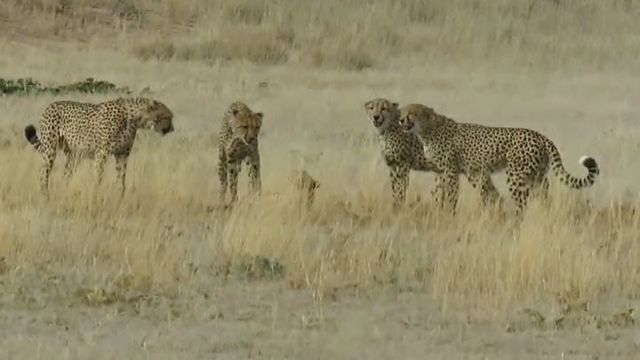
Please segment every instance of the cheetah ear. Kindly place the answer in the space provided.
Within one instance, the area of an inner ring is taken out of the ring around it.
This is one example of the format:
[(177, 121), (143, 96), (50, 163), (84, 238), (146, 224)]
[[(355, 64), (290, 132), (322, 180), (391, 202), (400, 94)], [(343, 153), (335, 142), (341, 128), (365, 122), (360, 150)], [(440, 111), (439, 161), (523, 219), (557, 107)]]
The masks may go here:
[(397, 109), (399, 108), (399, 103), (397, 102), (392, 102), (392, 106)]
[(259, 120), (262, 120), (264, 115), (263, 114), (262, 112), (256, 112), (255, 115)]

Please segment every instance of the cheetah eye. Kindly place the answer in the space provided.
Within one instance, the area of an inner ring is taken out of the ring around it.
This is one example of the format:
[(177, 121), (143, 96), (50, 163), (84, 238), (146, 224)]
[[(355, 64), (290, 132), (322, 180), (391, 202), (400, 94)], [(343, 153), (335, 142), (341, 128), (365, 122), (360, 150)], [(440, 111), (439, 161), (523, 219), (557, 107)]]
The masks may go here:
[(383, 107), (382, 106), (381, 111), (387, 111), (387, 107)]

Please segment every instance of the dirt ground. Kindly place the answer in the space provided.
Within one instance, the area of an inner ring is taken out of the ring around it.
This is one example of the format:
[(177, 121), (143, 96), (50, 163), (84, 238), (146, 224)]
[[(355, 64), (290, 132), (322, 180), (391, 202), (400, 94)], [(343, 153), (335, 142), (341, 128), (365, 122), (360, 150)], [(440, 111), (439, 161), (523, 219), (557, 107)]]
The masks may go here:
[(293, 290), (281, 281), (254, 282), (250, 281), (237, 281), (218, 283), (213, 282), (188, 296), (172, 299), (150, 296), (98, 306), (88, 305), (77, 296), (59, 293), (54, 283), (30, 292), (23, 300), (11, 299), (22, 292), (4, 284), (0, 316), (2, 323), (0, 344), (3, 350), (2, 359), (123, 359), (155, 358), (160, 359), (194, 358), (237, 359), (387, 359), (391, 358), (414, 359), (625, 359), (634, 358), (640, 350), (640, 335), (636, 327), (622, 324), (594, 324), (588, 315), (576, 315), (566, 328), (556, 328), (550, 319), (540, 325), (534, 319), (519, 312), (499, 314), (497, 318), (504, 321), (478, 320), (487, 316), (496, 319), (494, 314), (484, 314), (475, 309), (476, 319), (463, 309), (444, 309), (427, 294), (410, 290), (389, 289), (361, 292), (351, 289), (337, 291), (320, 305), (310, 290)]

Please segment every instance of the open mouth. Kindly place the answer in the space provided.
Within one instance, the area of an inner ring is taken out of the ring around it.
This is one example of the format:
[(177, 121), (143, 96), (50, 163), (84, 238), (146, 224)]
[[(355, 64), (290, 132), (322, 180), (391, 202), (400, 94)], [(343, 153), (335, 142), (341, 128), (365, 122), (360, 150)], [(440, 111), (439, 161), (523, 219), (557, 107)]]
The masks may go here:
[(406, 122), (401, 122), (401, 126), (404, 131), (411, 131), (413, 129), (414, 125), (413, 123), (404, 121)]
[(381, 127), (383, 123), (383, 119), (381, 118), (377, 119), (373, 119), (372, 121), (373, 125), (377, 128)]
[(243, 143), (247, 145), (251, 145), (254, 141), (255, 138), (247, 139), (249, 138), (242, 137), (242, 139)]

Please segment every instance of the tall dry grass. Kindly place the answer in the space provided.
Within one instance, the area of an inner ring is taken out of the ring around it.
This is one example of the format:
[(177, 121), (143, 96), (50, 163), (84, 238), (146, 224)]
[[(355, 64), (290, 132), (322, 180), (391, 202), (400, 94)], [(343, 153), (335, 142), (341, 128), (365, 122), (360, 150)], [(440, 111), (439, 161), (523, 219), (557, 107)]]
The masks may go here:
[[(423, 63), (471, 61), (468, 66), (480, 60), (501, 64), (518, 64), (529, 67), (572, 69), (635, 68), (638, 64), (637, 55), (640, 6), (629, 0), (585, 1), (523, 0), (473, 1), (467, 0), (435, 0), (327, 1), (311, 3), (292, 0), (234, 0), (230, 1), (132, 0), (105, 1), (97, 0), (23, 0), (3, 2), (0, 6), (0, 18), (5, 18), (27, 33), (55, 35), (61, 38), (117, 38), (124, 34), (131, 34), (130, 53), (142, 59), (174, 59), (215, 63), (241, 60), (257, 64), (281, 64), (290, 63), (352, 70), (388, 66), (393, 59), (411, 57)], [(147, 36), (138, 36), (142, 30)]]
[[(445, 305), (457, 301), (490, 309), (559, 297), (592, 300), (637, 298), (640, 248), (635, 155), (638, 149), (638, 128), (633, 120), (640, 110), (631, 99), (637, 95), (636, 4), (622, 1), (431, 1), (356, 1), (307, 3), (291, 1), (34, 1), (0, 3), (0, 10), (16, 37), (1, 42), (6, 54), (0, 61), (2, 73), (60, 82), (91, 76), (134, 88), (146, 87), (175, 111), (177, 132), (163, 139), (147, 133), (140, 134), (129, 168), (127, 199), (116, 202), (112, 168), (107, 171), (105, 183), (95, 199), (92, 170), (86, 162), (69, 183), (62, 181), (60, 165), (53, 173), (51, 203), (43, 204), (37, 191), (39, 158), (22, 137), (23, 125), (36, 122), (41, 109), (55, 97), (1, 98), (2, 144), (0, 159), (6, 170), (0, 185), (0, 254), (5, 260), (3, 279), (8, 286), (54, 282), (59, 292), (87, 287), (104, 288), (120, 296), (141, 293), (183, 294), (194, 292), (216, 281), (249, 277), (285, 279), (292, 288), (312, 287), (320, 301), (342, 287), (366, 289), (377, 284), (430, 291)], [(548, 134), (558, 144), (570, 172), (583, 171), (574, 162), (583, 152), (595, 155), (604, 170), (594, 190), (577, 193), (555, 188), (551, 205), (533, 204), (521, 224), (497, 210), (479, 208), (477, 197), (464, 185), (458, 216), (453, 218), (433, 210), (427, 193), (432, 184), (430, 174), (412, 174), (410, 202), (404, 212), (392, 212), (387, 175), (370, 125), (364, 118), (362, 103), (375, 96), (391, 97), (402, 102), (425, 101), (458, 120), (530, 127)], [(267, 115), (261, 139), (265, 193), (258, 199), (244, 198), (232, 212), (220, 210), (215, 162), (215, 134), (223, 108), (239, 97)], [(299, 208), (288, 173), (305, 168), (322, 183), (316, 203), (308, 212)], [(76, 96), (75, 100), (100, 101), (106, 97)], [(366, 72), (344, 71), (372, 67)], [(53, 38), (73, 41), (47, 42)]]

